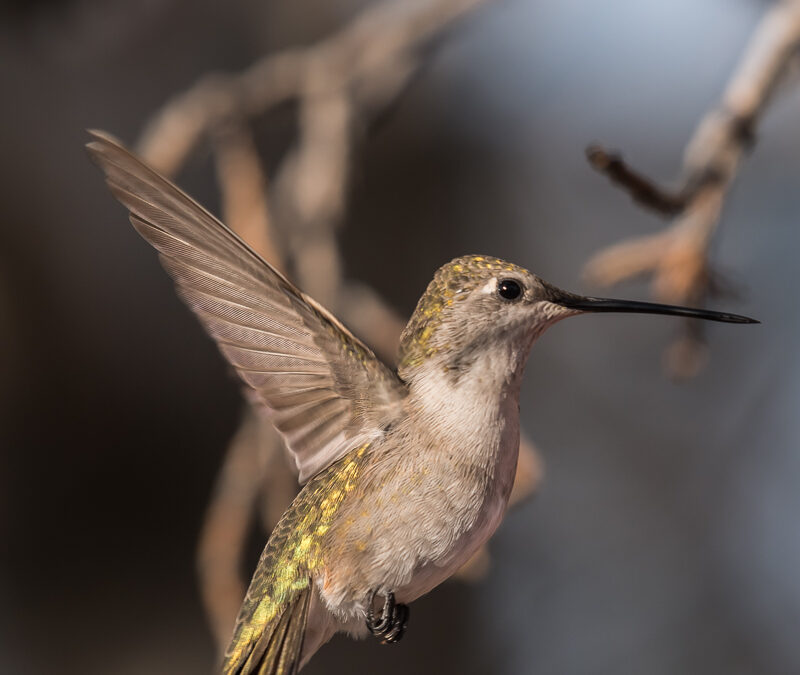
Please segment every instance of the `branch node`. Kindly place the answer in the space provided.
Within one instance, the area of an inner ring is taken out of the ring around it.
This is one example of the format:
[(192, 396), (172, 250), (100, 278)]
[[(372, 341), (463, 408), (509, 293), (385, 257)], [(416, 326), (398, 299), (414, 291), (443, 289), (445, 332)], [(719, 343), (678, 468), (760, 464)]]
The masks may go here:
[(585, 152), (588, 162), (595, 170), (605, 175), (616, 185), (628, 193), (634, 201), (665, 216), (673, 216), (679, 213), (687, 206), (687, 195), (682, 192), (678, 193), (671, 192), (659, 186), (652, 180), (628, 165), (619, 153), (607, 150), (598, 144), (594, 144), (587, 147)]

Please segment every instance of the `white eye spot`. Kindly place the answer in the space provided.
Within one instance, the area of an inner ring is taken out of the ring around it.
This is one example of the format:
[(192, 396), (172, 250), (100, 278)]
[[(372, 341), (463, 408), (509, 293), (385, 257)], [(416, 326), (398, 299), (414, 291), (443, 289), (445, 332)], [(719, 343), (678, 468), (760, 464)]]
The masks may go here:
[(480, 290), (480, 292), (486, 294), (494, 293), (497, 288), (497, 279), (492, 277)]

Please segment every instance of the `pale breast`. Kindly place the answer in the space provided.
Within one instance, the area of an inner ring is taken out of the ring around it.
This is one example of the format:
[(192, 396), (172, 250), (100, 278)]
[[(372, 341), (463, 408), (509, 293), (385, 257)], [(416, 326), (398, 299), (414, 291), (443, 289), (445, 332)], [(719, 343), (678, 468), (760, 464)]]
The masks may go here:
[(473, 556), (477, 551), (494, 533), (503, 519), (515, 476), (519, 449), (519, 428), (516, 397), (509, 403), (515, 407), (513, 411), (503, 410), (502, 418), (505, 422), (501, 431), (494, 457), (493, 466), (489, 470), (490, 476), (484, 485), (484, 497), (471, 525), (456, 539), (449, 554), (437, 560), (428, 561), (416, 569), (409, 584), (398, 594), (409, 602), (425, 594), (451, 576)]
[(363, 601), (372, 589), (395, 592), (398, 600), (407, 603), (430, 590), (455, 572), (493, 534), (503, 517), (515, 472), (519, 442), (518, 407), (516, 395), (507, 395), (489, 405), (474, 395), (442, 424), (421, 424), (412, 414), (373, 449), (373, 459), (354, 498), (341, 508), (339, 519), (328, 534), (330, 553), (325, 579), (320, 582), (321, 598), (342, 618), (363, 612)]

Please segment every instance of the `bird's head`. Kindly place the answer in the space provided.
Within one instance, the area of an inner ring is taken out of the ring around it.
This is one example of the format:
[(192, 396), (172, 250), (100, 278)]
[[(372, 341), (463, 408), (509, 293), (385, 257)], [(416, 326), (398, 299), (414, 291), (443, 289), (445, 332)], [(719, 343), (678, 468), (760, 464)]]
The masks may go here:
[(407, 381), (413, 380), (416, 373), (431, 367), (440, 367), (457, 378), (489, 353), (499, 351), (505, 355), (508, 370), (515, 372), (521, 369), (536, 338), (548, 327), (563, 318), (589, 312), (616, 312), (665, 314), (736, 323), (756, 323), (747, 317), (704, 310), (641, 302), (587, 297), (561, 290), (521, 267), (497, 258), (473, 255), (456, 258), (439, 269), (421, 299), (401, 338), (398, 373)]

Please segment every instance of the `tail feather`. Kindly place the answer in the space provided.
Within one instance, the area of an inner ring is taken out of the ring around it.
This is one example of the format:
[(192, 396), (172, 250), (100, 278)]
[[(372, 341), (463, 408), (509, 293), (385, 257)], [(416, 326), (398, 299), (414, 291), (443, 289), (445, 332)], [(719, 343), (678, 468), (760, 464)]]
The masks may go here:
[(265, 626), (260, 636), (252, 642), (249, 649), (242, 652), (234, 662), (227, 662), (222, 671), (227, 675), (294, 675), (298, 672), (312, 590), (310, 585), (292, 596), (275, 619)]
[(257, 671), (259, 675), (294, 675), (299, 668), (300, 657), (306, 625), (311, 591), (308, 587), (284, 613), (272, 636), (259, 668)]

